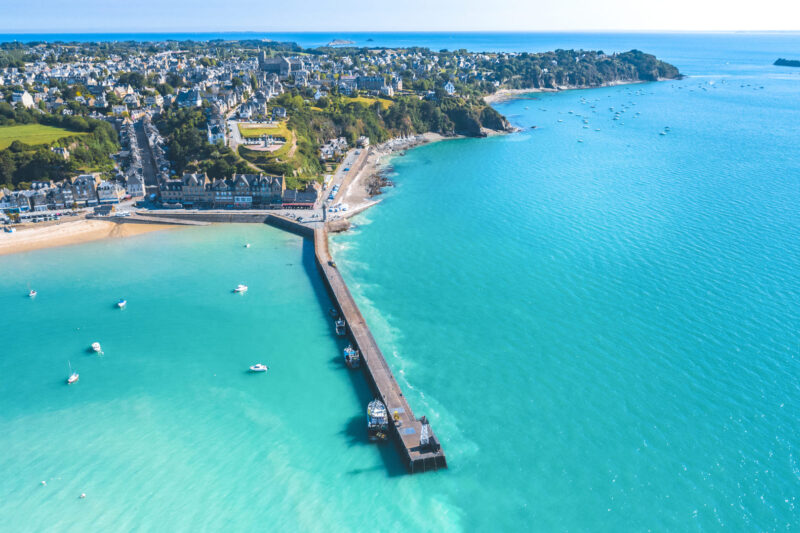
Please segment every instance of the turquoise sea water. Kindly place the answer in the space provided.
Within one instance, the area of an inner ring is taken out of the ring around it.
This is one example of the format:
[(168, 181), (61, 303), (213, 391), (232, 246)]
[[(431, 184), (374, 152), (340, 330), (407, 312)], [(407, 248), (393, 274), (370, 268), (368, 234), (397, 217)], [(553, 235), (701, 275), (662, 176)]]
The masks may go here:
[[(190, 228), (0, 258), (0, 307), (4, 329), (0, 370), (0, 531), (346, 531), (350, 530), (447, 531), (582, 531), (791, 530), (797, 527), (800, 304), (800, 157), (796, 146), (800, 109), (800, 71), (769, 66), (773, 59), (800, 51), (798, 37), (733, 38), (664, 36), (640, 47), (673, 62), (692, 77), (682, 81), (540, 95), (496, 106), (524, 131), (504, 137), (447, 141), (416, 149), (393, 160), (397, 187), (387, 192), (381, 205), (356, 218), (356, 231), (333, 239), (334, 255), (416, 413), (428, 415), (448, 455), (449, 470), (418, 476), (406, 476), (391, 447), (365, 442), (363, 408), (370, 397), (362, 376), (344, 369), (309, 247), (298, 238), (261, 225)], [(270, 364), (269, 374), (250, 376), (243, 371), (256, 361)], [(68, 360), (81, 375), (80, 383), (67, 388)], [(105, 356), (86, 352), (92, 341), (102, 342)], [(242, 281), (251, 288), (243, 297), (229, 291)], [(124, 312), (113, 307), (120, 296), (130, 302)], [(29, 284), (40, 292), (32, 302), (25, 296)]]

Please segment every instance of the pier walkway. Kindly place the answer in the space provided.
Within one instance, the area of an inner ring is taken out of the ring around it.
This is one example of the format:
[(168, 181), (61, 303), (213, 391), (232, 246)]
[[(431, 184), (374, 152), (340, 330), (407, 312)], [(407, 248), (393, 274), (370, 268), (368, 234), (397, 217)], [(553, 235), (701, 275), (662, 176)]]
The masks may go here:
[[(390, 418), (391, 432), (401, 452), (403, 460), (411, 473), (422, 472), (447, 467), (445, 455), (432, 431), (428, 425), (429, 443), (423, 447), (420, 443), (423, 427), (422, 422), (415, 417), (360, 311), (329, 253), (327, 231), (323, 226), (314, 229), (314, 241), (317, 263), (334, 302), (338, 307), (347, 324), (347, 330), (355, 348), (360, 351), (364, 370), (377, 397), (386, 405)], [(394, 422), (394, 413), (399, 413), (399, 423)]]

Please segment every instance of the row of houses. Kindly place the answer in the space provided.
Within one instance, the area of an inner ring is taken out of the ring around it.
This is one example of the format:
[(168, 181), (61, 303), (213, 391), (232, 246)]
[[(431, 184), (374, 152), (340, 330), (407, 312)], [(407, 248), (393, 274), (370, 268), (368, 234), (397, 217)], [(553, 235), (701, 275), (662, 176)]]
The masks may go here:
[[(0, 211), (8, 213), (22, 213), (32, 211), (43, 211), (56, 209), (70, 209), (76, 207), (90, 207), (107, 204), (116, 204), (129, 195), (128, 191), (116, 181), (103, 180), (96, 174), (87, 174), (68, 179), (55, 183), (51, 181), (33, 181), (30, 190), (11, 191), (4, 188), (0, 190)], [(138, 189), (134, 186), (132, 190), (138, 196), (143, 196), (144, 192), (143, 184), (139, 177)], [(131, 181), (137, 181), (135, 177)]]
[(209, 179), (206, 174), (188, 173), (177, 179), (162, 180), (159, 186), (159, 193), (162, 204), (167, 206), (179, 204), (186, 208), (241, 209), (293, 207), (312, 208), (317, 199), (318, 191), (314, 186), (303, 190), (286, 189), (284, 177), (259, 174), (235, 174), (229, 179)]

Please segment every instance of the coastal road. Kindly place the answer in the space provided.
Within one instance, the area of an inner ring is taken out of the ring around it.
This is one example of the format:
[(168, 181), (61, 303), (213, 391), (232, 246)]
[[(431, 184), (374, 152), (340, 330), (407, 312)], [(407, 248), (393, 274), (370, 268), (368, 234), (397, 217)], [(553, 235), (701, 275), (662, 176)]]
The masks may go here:
[[(369, 149), (351, 149), (346, 155), (334, 174), (327, 188), (323, 190), (320, 196), (320, 200), (323, 206), (329, 206), (341, 201), (344, 196), (344, 192), (349, 185), (363, 168), (367, 160)], [(339, 190), (332, 201), (326, 200), (336, 184), (340, 186)]]

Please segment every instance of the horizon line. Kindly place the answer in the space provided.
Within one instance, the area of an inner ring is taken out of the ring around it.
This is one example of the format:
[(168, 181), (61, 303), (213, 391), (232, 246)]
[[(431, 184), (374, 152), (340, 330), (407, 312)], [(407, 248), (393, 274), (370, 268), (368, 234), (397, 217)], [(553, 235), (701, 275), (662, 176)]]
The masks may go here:
[(436, 30), (293, 30), (286, 31), (276, 30), (160, 30), (112, 30), (108, 31), (84, 30), (55, 31), (51, 30), (36, 30), (12, 31), (0, 29), (0, 35), (36, 35), (40, 34), (57, 35), (122, 35), (137, 34), (148, 35), (171, 34), (270, 34), (332, 34), (337, 33), (378, 35), (383, 34), (431, 34), (448, 33), (463, 34), (478, 33), (501, 34), (563, 34), (574, 33), (597, 34), (610, 33), (649, 34), (668, 33), (699, 34), (762, 33), (788, 34), (800, 33), (800, 29), (772, 30), (749, 29), (745, 30), (726, 29), (710, 30), (652, 29), (639, 30), (627, 29), (583, 29), (569, 30), (565, 29), (553, 30), (489, 30), (485, 29), (451, 30), (446, 29)]

